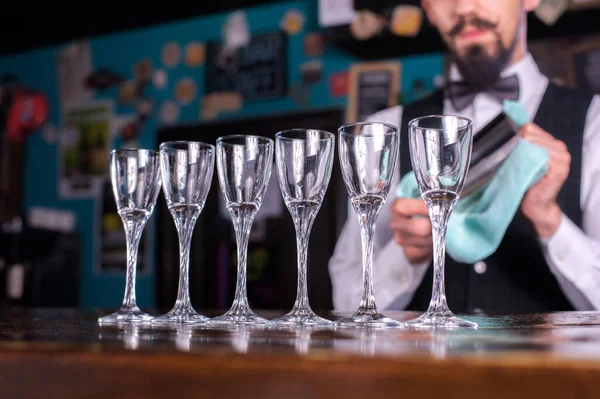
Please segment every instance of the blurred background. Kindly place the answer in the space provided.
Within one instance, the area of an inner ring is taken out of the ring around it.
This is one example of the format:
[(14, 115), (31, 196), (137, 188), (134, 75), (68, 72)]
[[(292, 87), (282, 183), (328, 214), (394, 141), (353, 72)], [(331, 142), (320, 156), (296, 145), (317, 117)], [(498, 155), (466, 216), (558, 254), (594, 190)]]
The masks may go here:
[[(83, 309), (120, 306), (125, 280), (125, 238), (110, 186), (107, 159), (111, 149), (125, 146), (157, 149), (161, 142), (171, 140), (195, 140), (213, 143), (220, 136), (230, 134), (257, 134), (272, 137), (281, 129), (310, 126), (334, 132), (342, 123), (358, 121), (383, 108), (413, 102), (443, 85), (449, 57), (437, 32), (428, 24), (417, 1), (385, 0), (294, 0), (284, 1), (218, 0), (176, 5), (119, 5), (96, 3), (47, 10), (3, 10), (0, 48), (0, 301), (4, 305), (78, 307)], [(529, 17), (529, 48), (543, 73), (560, 85), (600, 88), (600, 0), (546, 0)], [(296, 296), (295, 232), (274, 176), (252, 230), (248, 256), (248, 290), (251, 307), (263, 309), (289, 309)], [(209, 198), (194, 233), (191, 257), (191, 299), (196, 309), (227, 309), (235, 291), (236, 245), (230, 218), (224, 207), (215, 174)], [(162, 196), (143, 235), (138, 264), (137, 295), (139, 307), (169, 309), (175, 301), (178, 275), (178, 246), (175, 228)], [(309, 251), (309, 296), (313, 309), (331, 309), (331, 288), (327, 265), (346, 217), (347, 196), (339, 170), (337, 155), (330, 187), (312, 232)]]

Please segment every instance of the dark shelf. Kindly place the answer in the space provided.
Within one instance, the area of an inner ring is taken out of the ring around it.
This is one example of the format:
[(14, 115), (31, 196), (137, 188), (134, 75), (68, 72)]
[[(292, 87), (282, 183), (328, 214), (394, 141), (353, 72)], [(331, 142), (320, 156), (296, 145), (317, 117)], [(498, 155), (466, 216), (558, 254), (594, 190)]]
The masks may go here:
[[(395, 36), (386, 31), (371, 39), (362, 41), (354, 38), (351, 33), (349, 25), (326, 28), (324, 35), (329, 43), (346, 51), (363, 60), (372, 60), (430, 53), (445, 52), (446, 48), (438, 32), (431, 26), (425, 23), (419, 35), (413, 38), (406, 38)], [(528, 40), (550, 39), (588, 35), (600, 33), (600, 7), (584, 10), (567, 12), (552, 26), (547, 26), (532, 13), (528, 14)]]

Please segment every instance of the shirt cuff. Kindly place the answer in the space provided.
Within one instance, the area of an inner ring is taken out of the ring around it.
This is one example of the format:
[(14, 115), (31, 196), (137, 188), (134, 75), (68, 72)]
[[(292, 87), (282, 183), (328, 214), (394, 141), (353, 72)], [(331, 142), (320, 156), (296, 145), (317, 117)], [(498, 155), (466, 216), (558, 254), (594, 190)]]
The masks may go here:
[(589, 285), (590, 279), (586, 277), (589, 275), (590, 267), (595, 261), (594, 252), (589, 245), (589, 239), (582, 230), (578, 227), (563, 213), (561, 219), (559, 226), (554, 235), (546, 239), (540, 239), (543, 246), (550, 261), (550, 266), (553, 272), (558, 272), (580, 289), (585, 289)]
[(374, 294), (377, 305), (382, 309), (387, 309), (392, 303), (396, 304), (399, 296), (407, 297), (406, 304), (402, 308), (409, 303), (415, 291), (422, 280), (424, 275), (430, 264), (430, 261), (423, 262), (418, 264), (411, 264), (406, 257), (404, 253), (403, 247), (399, 245), (392, 239), (386, 246), (382, 248), (377, 256), (379, 262), (375, 262), (375, 266), (373, 272)]

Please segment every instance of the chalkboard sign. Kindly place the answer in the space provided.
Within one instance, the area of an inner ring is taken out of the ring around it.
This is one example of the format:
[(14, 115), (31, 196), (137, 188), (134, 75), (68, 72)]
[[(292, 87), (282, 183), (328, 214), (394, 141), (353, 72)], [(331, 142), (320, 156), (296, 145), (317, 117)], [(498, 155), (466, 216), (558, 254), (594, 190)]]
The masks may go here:
[(228, 92), (236, 92), (242, 95), (245, 101), (284, 97), (287, 92), (287, 35), (282, 31), (253, 35), (249, 44), (231, 53), (223, 50), (222, 42), (207, 42), (207, 61), (205, 71), (205, 87), (207, 93)]
[(397, 104), (397, 100), (400, 89), (400, 64), (396, 62), (379, 62), (375, 63), (363, 63), (353, 65), (350, 70), (350, 85), (346, 116), (346, 122), (349, 123), (363, 121), (373, 114), (379, 111)]

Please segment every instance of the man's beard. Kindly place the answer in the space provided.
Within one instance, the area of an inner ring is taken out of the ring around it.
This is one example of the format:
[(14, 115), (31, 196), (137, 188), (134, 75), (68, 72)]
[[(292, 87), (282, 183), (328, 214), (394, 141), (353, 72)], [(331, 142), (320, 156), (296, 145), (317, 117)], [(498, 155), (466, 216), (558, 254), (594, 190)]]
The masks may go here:
[(498, 52), (496, 56), (489, 55), (483, 46), (477, 45), (470, 47), (462, 58), (455, 54), (456, 64), (463, 77), (464, 81), (474, 89), (483, 90), (491, 87), (496, 83), (504, 69), (510, 60), (514, 48), (508, 48), (503, 46), (499, 39), (497, 43), (498, 48)]
[[(466, 83), (475, 90), (483, 90), (491, 87), (496, 83), (499, 78), (501, 73), (508, 64), (511, 58), (517, 43), (517, 34), (508, 47), (504, 46), (498, 33), (494, 31), (497, 37), (494, 54), (489, 54), (484, 46), (480, 45), (474, 45), (468, 48), (465, 54), (459, 55), (455, 48), (451, 48), (456, 64)], [(475, 18), (469, 22), (477, 28), (486, 28), (495, 29), (496, 25), (488, 21)], [(466, 21), (462, 20), (454, 27), (450, 33), (451, 36), (455, 36), (460, 33), (466, 25)]]

